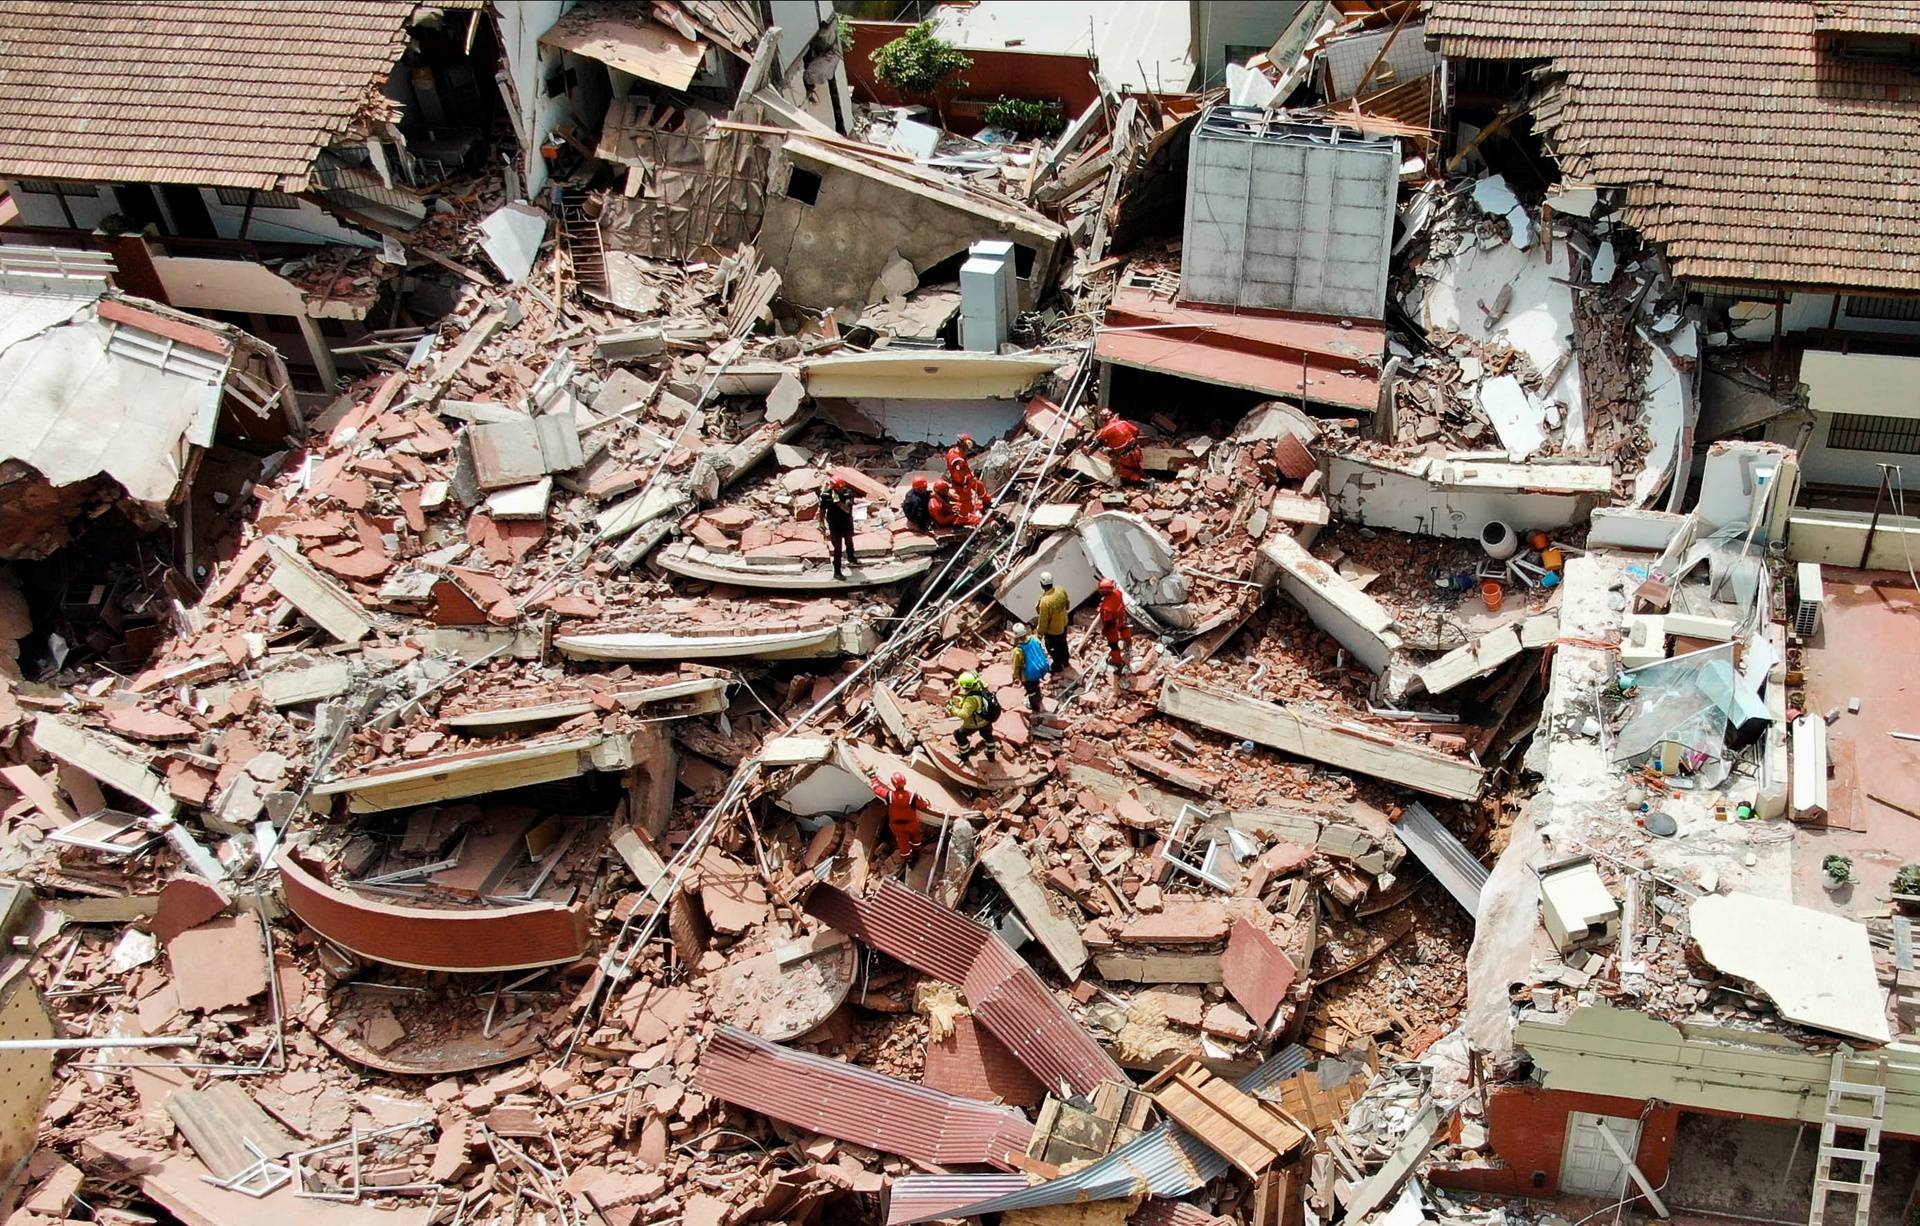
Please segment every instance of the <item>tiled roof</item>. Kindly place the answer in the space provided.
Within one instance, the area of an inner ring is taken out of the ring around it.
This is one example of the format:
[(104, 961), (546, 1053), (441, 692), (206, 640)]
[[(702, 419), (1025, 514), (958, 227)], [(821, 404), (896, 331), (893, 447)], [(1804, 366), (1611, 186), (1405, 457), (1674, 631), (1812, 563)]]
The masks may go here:
[(421, 0), (275, 0), (271, 3), (158, 0), (135, 4), (98, 0), (0, 0), (0, 176), (88, 181), (168, 183), (274, 190), (302, 190), (318, 151), (344, 132), (369, 95), (383, 84), (407, 45), (407, 27)]
[(1821, 33), (1920, 36), (1920, 7), (1897, 0), (1815, 0), (1816, 27)]
[[(1906, 70), (1837, 60), (1816, 36), (1816, 6), (1813, 0), (1637, 0), (1556, 0), (1543, 6), (1495, 0), (1434, 0), (1425, 28), (1449, 58), (1543, 62), (1548, 92), (1536, 100), (1534, 125), (1560, 160), (1566, 177), (1627, 189), (1626, 221), (1663, 246), (1678, 276), (1695, 279), (1920, 292), (1920, 89)], [(1849, 7), (1914, 11), (1914, 5)]]

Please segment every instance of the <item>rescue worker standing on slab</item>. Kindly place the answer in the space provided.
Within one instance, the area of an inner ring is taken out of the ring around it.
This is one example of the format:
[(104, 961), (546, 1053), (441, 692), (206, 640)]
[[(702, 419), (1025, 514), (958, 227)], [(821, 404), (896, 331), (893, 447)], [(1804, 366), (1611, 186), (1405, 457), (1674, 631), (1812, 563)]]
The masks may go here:
[(1100, 413), (1101, 424), (1096, 436), (1107, 449), (1116, 474), (1122, 482), (1138, 483), (1144, 480), (1143, 453), (1139, 440), (1140, 430), (1136, 424), (1118, 416), (1110, 409), (1102, 409)]
[[(946, 705), (947, 712), (961, 720), (954, 736), (962, 764), (970, 759), (976, 748), (983, 748), (988, 762), (997, 760), (998, 747), (993, 727), (997, 701), (979, 677), (970, 671), (958, 676), (955, 692)], [(972, 744), (970, 738), (977, 734), (980, 740), (978, 747)]]
[(889, 824), (894, 842), (903, 859), (910, 859), (924, 841), (924, 831), (920, 814), (926, 808), (920, 798), (908, 788), (907, 775), (897, 772), (892, 775), (890, 787), (875, 776), (872, 781), (873, 791), (887, 803)]
[(1109, 648), (1109, 664), (1117, 672), (1127, 672), (1133, 634), (1123, 595), (1115, 579), (1107, 578), (1099, 582), (1100, 602), (1098, 608), (1100, 626)]
[(1052, 671), (1064, 674), (1069, 666), (1068, 635), (1071, 600), (1066, 590), (1055, 585), (1051, 572), (1043, 572), (1039, 577), (1042, 591), (1036, 602), (1034, 629), (1043, 641), (1051, 659)]
[(1012, 627), (1013, 645), (1011, 661), (1014, 675), (1022, 682), (1028, 697), (1031, 711), (1038, 716), (1043, 710), (1042, 679), (1052, 671), (1051, 659), (1043, 642), (1022, 623), (1017, 623)]
[(929, 509), (932, 495), (928, 480), (925, 476), (915, 476), (912, 481), (912, 487), (902, 501), (901, 507), (903, 515), (916, 530), (923, 532), (931, 532), (936, 524)]
[(947, 479), (957, 501), (958, 513), (964, 521), (973, 522), (984, 509), (987, 495), (984, 484), (972, 470), (970, 459), (974, 446), (972, 436), (962, 433), (946, 453)]
[(843, 552), (846, 566), (852, 566), (854, 559), (853, 539), (854, 533), (853, 515), (856, 496), (851, 484), (843, 477), (833, 476), (820, 496), (821, 512), (832, 550), (834, 578), (844, 578)]

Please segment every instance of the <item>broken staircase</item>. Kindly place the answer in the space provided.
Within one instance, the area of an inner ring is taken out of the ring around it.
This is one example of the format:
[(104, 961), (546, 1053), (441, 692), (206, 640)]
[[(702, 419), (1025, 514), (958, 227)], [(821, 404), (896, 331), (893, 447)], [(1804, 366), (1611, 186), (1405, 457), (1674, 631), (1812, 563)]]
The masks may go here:
[(606, 294), (609, 290), (605, 250), (598, 222), (586, 213), (587, 193), (567, 189), (560, 194), (560, 220), (561, 234), (571, 265), (575, 282), (582, 291), (595, 294)]

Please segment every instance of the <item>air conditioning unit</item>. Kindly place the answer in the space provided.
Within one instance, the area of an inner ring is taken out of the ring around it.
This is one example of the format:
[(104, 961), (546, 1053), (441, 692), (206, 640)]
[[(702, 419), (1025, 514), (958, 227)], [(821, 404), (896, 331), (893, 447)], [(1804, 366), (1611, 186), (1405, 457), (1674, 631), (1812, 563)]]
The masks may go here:
[(1799, 562), (1796, 571), (1796, 599), (1793, 628), (1796, 635), (1803, 640), (1812, 639), (1819, 629), (1824, 598), (1824, 591), (1820, 564), (1811, 562)]

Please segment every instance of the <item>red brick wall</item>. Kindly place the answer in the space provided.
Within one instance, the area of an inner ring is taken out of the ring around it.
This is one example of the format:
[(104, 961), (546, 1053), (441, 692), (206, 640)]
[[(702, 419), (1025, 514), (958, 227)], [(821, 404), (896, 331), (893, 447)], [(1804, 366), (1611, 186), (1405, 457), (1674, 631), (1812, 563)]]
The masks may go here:
[[(936, 102), (952, 132), (970, 136), (982, 127), (981, 109), (1003, 95), (1011, 98), (1060, 101), (1069, 120), (1083, 113), (1099, 94), (1092, 77), (1093, 64), (1087, 57), (1025, 51), (966, 48), (974, 66), (959, 75), (965, 86), (940, 90)], [(872, 51), (912, 29), (912, 22), (853, 22), (854, 42), (846, 58), (846, 70), (857, 99), (888, 105), (902, 105), (926, 99), (906, 99), (874, 79), (870, 56)]]
[[(1493, 1168), (1435, 1169), (1429, 1173), (1432, 1182), (1443, 1187), (1508, 1195), (1547, 1197), (1557, 1194), (1560, 1163), (1565, 1145), (1568, 1114), (1576, 1111), (1639, 1119), (1645, 1104), (1640, 1100), (1522, 1087), (1503, 1087), (1492, 1090), (1487, 1109), (1488, 1144), (1503, 1165)], [(1669, 1105), (1657, 1105), (1646, 1115), (1634, 1161), (1655, 1188), (1666, 1179), (1680, 1111)]]

